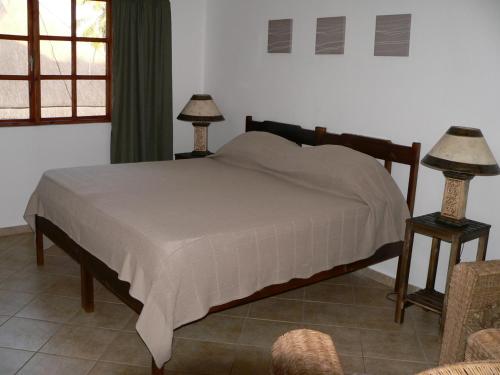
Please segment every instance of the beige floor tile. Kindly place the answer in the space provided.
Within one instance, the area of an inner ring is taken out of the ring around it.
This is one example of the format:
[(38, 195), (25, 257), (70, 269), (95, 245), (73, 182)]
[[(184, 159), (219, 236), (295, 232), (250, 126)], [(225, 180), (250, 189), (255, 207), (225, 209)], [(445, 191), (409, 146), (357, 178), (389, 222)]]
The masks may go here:
[(311, 285), (305, 288), (305, 300), (310, 301), (328, 302), (335, 303), (349, 304), (353, 304), (354, 300), (353, 293), (353, 288), (350, 286), (320, 283)]
[(136, 332), (136, 325), (139, 315), (133, 311), (132, 312), (132, 316), (127, 323), (123, 329), (123, 331)]
[(32, 300), (36, 297), (34, 294), (1, 290), (0, 291), (0, 314), (5, 315), (13, 315), (25, 306)]
[(304, 327), (302, 325), (294, 323), (262, 320), (251, 319), (249, 317), (245, 322), (243, 328), (238, 344), (270, 348), (278, 337), (288, 331)]
[(78, 299), (49, 295), (40, 295), (15, 315), (18, 317), (42, 320), (47, 321), (62, 323), (68, 322), (73, 317), (81, 310), (80, 302)]
[(388, 288), (376, 288), (356, 286), (352, 289), (354, 289), (354, 303), (357, 305), (361, 305), (381, 307), (385, 307), (395, 309), (395, 303), (387, 298), (387, 294), (392, 293), (392, 290)]
[(17, 318), (14, 317), (9, 320), (0, 327), (0, 347), (4, 347), (32, 351), (36, 351), (50, 339), (56, 332), (59, 328), (58, 324), (29, 319)]
[(205, 341), (225, 343), (237, 343), (243, 327), (244, 318), (240, 317), (225, 316), (219, 315), (210, 315), (200, 321), (186, 325), (178, 329), (174, 333), (175, 337), (179, 337)]
[(386, 286), (366, 277), (359, 275), (355, 272), (356, 273), (351, 273), (344, 275), (332, 278), (325, 281), (322, 283), (340, 285), (361, 286), (372, 287), (383, 288), (387, 288)]
[(26, 267), (30, 265), (36, 264), (36, 257), (34, 256), (26, 255), (22, 253), (18, 253), (10, 251), (7, 251), (0, 255), (0, 261), (3, 267), (17, 272), (22, 270)]
[(271, 351), (266, 348), (260, 348), (248, 346), (239, 346), (237, 349), (235, 360), (233, 364), (231, 374), (234, 375), (246, 375), (269, 374), (271, 363)]
[(364, 357), (365, 366), (365, 370), (368, 374), (373, 375), (412, 375), (422, 371), (430, 367), (428, 364), (416, 362), (398, 361), (394, 360), (380, 359), (370, 358)]
[(354, 327), (358, 327), (359, 319), (356, 314), (362, 309), (356, 306), (350, 305), (315, 302), (305, 302), (304, 307), (304, 322), (312, 324), (324, 324)]
[(108, 346), (114, 339), (117, 335), (117, 332), (108, 330), (87, 327), (69, 326), (63, 326), (40, 350), (41, 353), (52, 354), (83, 359), (96, 360), (104, 353)]
[(234, 307), (217, 313), (214, 315), (223, 315), (239, 317), (246, 317), (248, 316), (251, 305), (251, 303), (250, 303)]
[(79, 264), (68, 256), (45, 256), (45, 262), (43, 266), (37, 266), (36, 261), (32, 262), (22, 270), (26, 272), (37, 273), (44, 273), (73, 276), (76, 277), (80, 277), (80, 268)]
[(32, 257), (35, 255), (35, 249), (34, 240), (26, 241), (26, 240), (22, 242), (20, 242), (3, 251), (4, 256), (5, 255), (11, 255), (15, 254), (20, 255)]
[(58, 275), (55, 281), (49, 288), (44, 291), (44, 294), (48, 294), (69, 297), (80, 298), (81, 294), (81, 281), (80, 277), (71, 276), (65, 275)]
[(1, 260), (0, 262), (0, 283), (6, 279), (14, 274), (15, 274), (16, 271), (8, 268), (6, 268), (1, 265)]
[(303, 321), (303, 301), (295, 300), (286, 300), (282, 299), (268, 298), (252, 303), (250, 308), (249, 317), (255, 318), (293, 322), (297, 322), (299, 323)]
[(0, 250), (7, 250), (16, 249), (24, 247), (30, 247), (34, 250), (34, 237), (32, 233), (23, 234), (12, 236), (0, 237)]
[(441, 337), (433, 335), (419, 335), (418, 338), (420, 342), (428, 363), (438, 364), (439, 360), (440, 353), (441, 347), (442, 342)]
[(129, 307), (122, 304), (117, 304), (98, 301), (99, 302), (95, 302), (95, 311), (92, 313), (88, 313), (81, 309), (78, 312), (70, 321), (71, 324), (111, 329), (123, 329), (132, 317), (134, 313)]
[(5, 375), (13, 375), (33, 356), (33, 352), (18, 350), (4, 348), (0, 348), (0, 374)]
[(365, 370), (364, 361), (362, 357), (354, 356), (343, 355), (341, 354), (339, 359), (343, 369), (344, 373), (344, 375), (359, 374), (364, 374)]
[(73, 358), (69, 358), (37, 353), (23, 368), (18, 374), (21, 375), (69, 375), (67, 374), (76, 375), (86, 375), (94, 365), (95, 361), (91, 361)]
[(0, 289), (13, 291), (33, 293), (42, 293), (54, 284), (57, 280), (57, 276), (52, 274), (45, 273), (41, 273), (19, 272), (11, 276), (0, 283)]
[(415, 335), (411, 335), (402, 333), (387, 332), (367, 330), (363, 330), (361, 333), (361, 339), (364, 356), (369, 357), (390, 359), (399, 360), (427, 362), (425, 356)]
[(414, 328), (417, 334), (427, 335), (431, 335), (440, 336), (440, 315), (423, 309), (416, 306), (413, 306), (405, 310), (405, 323), (413, 322)]
[(306, 325), (305, 328), (325, 333), (331, 336), (335, 346), (338, 353), (345, 355), (362, 357), (361, 333), (359, 329), (355, 328), (350, 328), (330, 326), (316, 325)]
[(106, 288), (99, 283), (99, 282), (95, 281), (95, 291), (94, 295), (95, 301), (99, 301), (123, 304), (122, 301)]
[(130, 333), (120, 332), (110, 344), (100, 360), (135, 366), (150, 366), (152, 359), (150, 352), (137, 333)]
[(306, 288), (300, 288), (278, 294), (271, 298), (283, 299), (302, 300), (304, 299), (305, 289)]
[(365, 306), (356, 306), (357, 308), (356, 312), (359, 320), (359, 328), (364, 328), (389, 331), (414, 334), (414, 327), (410, 320), (402, 324), (398, 324), (394, 322), (394, 308), (388, 308)]
[(112, 363), (102, 362), (98, 362), (89, 374), (90, 375), (150, 375), (151, 371), (150, 367), (141, 367), (125, 365)]
[(211, 375), (225, 375), (229, 374), (236, 355), (237, 349), (237, 345), (203, 342), (178, 338), (175, 343), (172, 359), (166, 364), (165, 369), (170, 370), (191, 373)]
[(402, 325), (397, 324), (393, 322), (394, 313), (394, 309), (378, 307), (336, 304), (313, 302), (305, 302), (304, 313), (304, 322), (312, 324), (321, 324), (372, 329), (412, 333), (415, 331), (411, 322), (407, 322)]
[(56, 246), (51, 246), (51, 247), (44, 250), (44, 254), (47, 256), (55, 256), (68, 257), (69, 259), (69, 255), (63, 250)]
[(0, 315), (0, 326), (10, 318), (10, 316), (4, 315)]

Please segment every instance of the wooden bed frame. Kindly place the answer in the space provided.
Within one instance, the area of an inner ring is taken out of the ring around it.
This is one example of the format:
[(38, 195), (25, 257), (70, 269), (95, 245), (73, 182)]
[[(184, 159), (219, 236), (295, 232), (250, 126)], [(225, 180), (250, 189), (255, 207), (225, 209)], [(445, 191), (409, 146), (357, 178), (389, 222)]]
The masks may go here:
[[(254, 121), (250, 116), (246, 118), (246, 131), (260, 131), (269, 132), (286, 138), (300, 145), (308, 145), (312, 146), (330, 144), (346, 146), (384, 161), (386, 169), (391, 172), (393, 162), (410, 166), (410, 170), (407, 197), (407, 203), (412, 215), (414, 207), (420, 154), (420, 143), (413, 143), (411, 147), (394, 144), (390, 141), (381, 139), (349, 134), (338, 134), (328, 133), (326, 128), (318, 127), (314, 130), (303, 129), (299, 126), (268, 121), (260, 122)], [(36, 247), (37, 263), (40, 267), (44, 264), (43, 243), (43, 234), (81, 265), (81, 301), (83, 309), (89, 313), (94, 311), (93, 279), (95, 278), (138, 314), (142, 311), (143, 304), (129, 295), (129, 284), (118, 279), (118, 274), (101, 261), (73, 241), (65, 232), (48, 220), (36, 215)], [(373, 256), (350, 264), (337, 266), (330, 270), (319, 273), (307, 279), (294, 279), (286, 283), (268, 286), (248, 297), (212, 307), (208, 313), (217, 312), (274, 295), (358, 270), (400, 256), (402, 252), (403, 241), (383, 245)], [(152, 369), (152, 374), (157, 375), (164, 374), (163, 368), (157, 368), (153, 360)], [(400, 266), (400, 261), (398, 267), (398, 275)]]

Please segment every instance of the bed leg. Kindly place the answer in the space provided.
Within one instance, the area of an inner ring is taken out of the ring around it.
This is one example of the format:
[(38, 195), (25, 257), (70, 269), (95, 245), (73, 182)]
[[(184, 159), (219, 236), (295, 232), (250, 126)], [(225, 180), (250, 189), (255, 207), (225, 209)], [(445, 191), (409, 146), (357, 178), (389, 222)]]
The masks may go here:
[(44, 255), (43, 250), (44, 252), (43, 245), (43, 233), (37, 226), (35, 232), (35, 243), (36, 249), (37, 265), (39, 266), (43, 266), (44, 264)]
[(164, 375), (164, 367), (158, 368), (157, 367), (153, 358), (152, 363), (152, 370), (151, 374), (154, 375)]
[(93, 281), (93, 277), (91, 273), (87, 270), (82, 263), (80, 267), (81, 269), (81, 300), (82, 308), (88, 313), (94, 312), (94, 298)]

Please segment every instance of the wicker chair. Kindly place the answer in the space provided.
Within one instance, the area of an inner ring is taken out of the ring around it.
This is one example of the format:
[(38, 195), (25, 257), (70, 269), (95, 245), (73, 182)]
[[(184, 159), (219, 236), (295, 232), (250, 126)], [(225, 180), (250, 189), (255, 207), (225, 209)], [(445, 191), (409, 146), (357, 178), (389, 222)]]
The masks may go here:
[(496, 375), (500, 374), (500, 362), (484, 362), (478, 362), (462, 363), (448, 366), (440, 367), (424, 371), (416, 375)]
[[(452, 364), (464, 361), (468, 338), (472, 334), (482, 330), (500, 325), (500, 267), (500, 261), (488, 261), (486, 262), (462, 263), (456, 266), (453, 273), (448, 294), (447, 311), (440, 357), (440, 365)], [(481, 343), (485, 346), (488, 341), (479, 341), (476, 335), (476, 341), (472, 335), (469, 345), (473, 354), (474, 344)], [(476, 360), (483, 359), (500, 360), (500, 358), (485, 357), (471, 355), (466, 360)], [(500, 334), (488, 335), (490, 345), (495, 338), (500, 340)]]

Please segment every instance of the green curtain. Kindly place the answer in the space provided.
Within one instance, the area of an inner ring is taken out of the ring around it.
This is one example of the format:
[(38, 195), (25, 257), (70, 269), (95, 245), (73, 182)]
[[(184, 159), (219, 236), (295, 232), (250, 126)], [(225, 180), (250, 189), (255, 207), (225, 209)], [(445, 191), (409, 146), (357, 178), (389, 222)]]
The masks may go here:
[(173, 139), (172, 98), (172, 82), (171, 13), (169, 0), (114, 0), (112, 4), (113, 20), (113, 99), (111, 145), (111, 163), (129, 163), (133, 162), (167, 160), (172, 159)]

